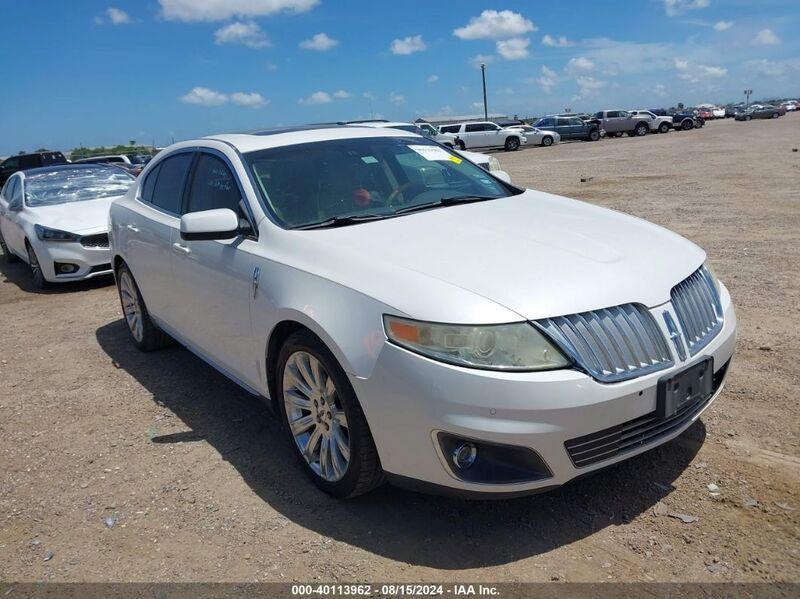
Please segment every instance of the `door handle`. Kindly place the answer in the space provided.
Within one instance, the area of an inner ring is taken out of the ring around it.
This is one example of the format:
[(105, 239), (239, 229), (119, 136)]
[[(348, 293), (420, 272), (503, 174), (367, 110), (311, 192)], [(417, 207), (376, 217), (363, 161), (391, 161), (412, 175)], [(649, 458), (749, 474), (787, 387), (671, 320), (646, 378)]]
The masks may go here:
[(177, 243), (173, 243), (173, 246), (174, 250), (187, 254), (191, 253), (191, 249), (181, 244), (176, 242)]
[(129, 224), (125, 226), (127, 227), (126, 228), (133, 232), (137, 233), (139, 232), (139, 228), (136, 227), (136, 226)]

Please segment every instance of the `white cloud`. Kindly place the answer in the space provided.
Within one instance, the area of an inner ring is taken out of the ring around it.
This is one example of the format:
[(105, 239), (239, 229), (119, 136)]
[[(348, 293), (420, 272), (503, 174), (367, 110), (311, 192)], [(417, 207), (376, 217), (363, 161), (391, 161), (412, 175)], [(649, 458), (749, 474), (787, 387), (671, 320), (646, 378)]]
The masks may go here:
[(550, 47), (558, 47), (560, 48), (573, 46), (575, 44), (564, 36), (554, 37), (546, 33), (541, 40), (542, 45)]
[(369, 91), (366, 91), (362, 93), (362, 97), (369, 100), (374, 100), (376, 99), (376, 95)]
[(498, 11), (494, 10), (485, 10), (477, 17), (473, 17), (466, 26), (455, 29), (453, 34), (463, 40), (490, 39), (504, 39), (519, 36), (537, 29), (533, 22), (523, 17), (520, 13), (516, 13), (509, 10)]
[(510, 38), (512, 39), (497, 41), (496, 43), (496, 47), (498, 54), (507, 60), (520, 60), (528, 57), (529, 53), (528, 48), (530, 44), (530, 40), (526, 38)]
[(657, 84), (654, 88), (653, 92), (656, 96), (660, 97), (664, 97), (668, 94), (667, 93), (666, 87), (662, 84)]
[(429, 83), (434, 83), (438, 81), (439, 80), (439, 76), (435, 74), (432, 74), (428, 76), (426, 80)]
[(590, 71), (594, 69), (596, 65), (593, 61), (583, 56), (580, 56), (575, 58), (570, 59), (565, 69), (565, 71), (573, 75), (577, 73)]
[(235, 104), (256, 109), (266, 106), (268, 102), (261, 94), (254, 92), (250, 93), (240, 92), (236, 92), (230, 95), (231, 101)]
[(769, 28), (761, 29), (752, 41), (752, 44), (757, 45), (776, 45), (780, 44), (782, 40)]
[(229, 100), (228, 95), (205, 87), (199, 86), (194, 88), (184, 95), (179, 98), (183, 103), (205, 106), (218, 106), (227, 103)]
[(558, 82), (558, 76), (556, 72), (546, 66), (541, 66), (541, 76), (533, 80), (539, 84), (544, 92), (550, 94)]
[(158, 0), (161, 7), (161, 16), (167, 20), (186, 21), (219, 21), (235, 17), (248, 18), (272, 15), (281, 12), (290, 12), (299, 13), (308, 11), (318, 4), (320, 0)]
[(469, 63), (476, 68), (480, 68), (481, 63), (488, 64), (486, 65), (493, 63), (496, 57), (492, 55), (479, 54), (469, 59)]
[(676, 59), (674, 61), (674, 66), (678, 73), (679, 78), (692, 83), (696, 83), (713, 79), (721, 78), (727, 76), (728, 71), (725, 67), (710, 66), (699, 64), (692, 64), (687, 60)]
[(688, 11), (700, 9), (708, 7), (710, 4), (710, 0), (663, 0), (666, 14), (671, 17), (677, 16), (683, 14)]
[(713, 29), (716, 31), (725, 31), (729, 29), (734, 25), (734, 21), (719, 21), (714, 24)]
[(102, 15), (94, 17), (94, 21), (96, 25), (103, 25), (105, 24), (118, 25), (132, 24), (133, 20), (128, 13), (115, 7), (109, 7), (104, 11)]
[(216, 45), (229, 44), (239, 44), (255, 49), (261, 48), (271, 45), (262, 29), (254, 22), (234, 22), (224, 26), (214, 32), (214, 36)]
[(401, 105), (405, 103), (405, 97), (392, 91), (389, 95), (389, 101), (396, 105)]
[(583, 99), (591, 95), (595, 92), (603, 88), (607, 85), (606, 81), (599, 80), (590, 76), (578, 76), (575, 80), (579, 89), (578, 93), (572, 99), (578, 100)]
[(307, 50), (320, 51), (327, 51), (335, 47), (339, 44), (338, 40), (331, 38), (323, 32), (314, 35), (312, 38), (302, 41), (299, 45), (299, 47)]
[(351, 94), (345, 90), (341, 89), (332, 93), (324, 91), (316, 91), (306, 98), (302, 98), (297, 102), (302, 105), (318, 105), (330, 103), (336, 100), (343, 100), (351, 97)]
[(265, 67), (267, 71), (277, 71), (278, 69), (278, 65), (274, 63), (269, 62), (265, 64)]
[(391, 52), (396, 55), (408, 55), (417, 52), (424, 51), (427, 47), (421, 35), (417, 35), (413, 36), (410, 36), (400, 39), (393, 40), (390, 46)]
[(780, 61), (771, 61), (764, 59), (751, 60), (744, 63), (744, 67), (747, 71), (764, 77), (775, 78), (783, 78), (788, 75), (797, 76), (795, 73), (800, 74), (800, 58), (796, 59), (791, 59)]

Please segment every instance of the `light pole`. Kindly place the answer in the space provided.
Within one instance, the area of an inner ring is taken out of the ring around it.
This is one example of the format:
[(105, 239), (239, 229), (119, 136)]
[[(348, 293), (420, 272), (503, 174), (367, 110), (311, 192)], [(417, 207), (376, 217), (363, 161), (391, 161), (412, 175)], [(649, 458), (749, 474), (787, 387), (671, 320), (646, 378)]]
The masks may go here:
[(487, 93), (486, 90), (486, 79), (485, 75), (486, 63), (481, 63), (480, 66), (482, 73), (483, 95), (484, 115), (484, 119), (488, 121)]
[(751, 89), (747, 89), (743, 91), (746, 99), (746, 108), (749, 108), (750, 95), (751, 96), (753, 92), (753, 90)]

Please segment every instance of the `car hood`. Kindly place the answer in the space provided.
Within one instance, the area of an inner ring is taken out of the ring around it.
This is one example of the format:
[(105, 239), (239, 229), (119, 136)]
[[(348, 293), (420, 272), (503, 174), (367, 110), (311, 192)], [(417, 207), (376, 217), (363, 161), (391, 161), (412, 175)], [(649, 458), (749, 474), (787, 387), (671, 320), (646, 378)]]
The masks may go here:
[(57, 205), (28, 208), (32, 221), (43, 226), (79, 234), (95, 232), (99, 229), (105, 230), (108, 226), (110, 204), (118, 197), (109, 197), (100, 199), (66, 203)]
[[(402, 311), (413, 318), (465, 322), (510, 320), (521, 317), (528, 320), (581, 312), (632, 302), (652, 307), (668, 301), (671, 288), (698, 268), (706, 258), (703, 250), (679, 235), (637, 218), (575, 200), (529, 190), (518, 196), (415, 213), (402, 217), (333, 229), (285, 232), (308, 249), (303, 268), (360, 291)], [(488, 310), (487, 301), (507, 310)]]

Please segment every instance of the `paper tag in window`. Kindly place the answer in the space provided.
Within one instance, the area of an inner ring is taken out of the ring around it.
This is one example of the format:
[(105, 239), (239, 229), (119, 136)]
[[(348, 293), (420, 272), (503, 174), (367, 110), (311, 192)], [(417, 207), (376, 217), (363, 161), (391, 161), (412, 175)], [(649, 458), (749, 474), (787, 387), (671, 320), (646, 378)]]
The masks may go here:
[(441, 147), (425, 145), (409, 145), (408, 147), (427, 160), (432, 161), (446, 161), (451, 159), (451, 155)]
[(456, 164), (460, 164), (462, 161), (462, 159), (453, 155), (450, 155), (449, 158), (450, 161), (455, 163)]
[(369, 164), (373, 164), (378, 162), (378, 161), (375, 157), (371, 156), (362, 156), (361, 158), (364, 163)]

